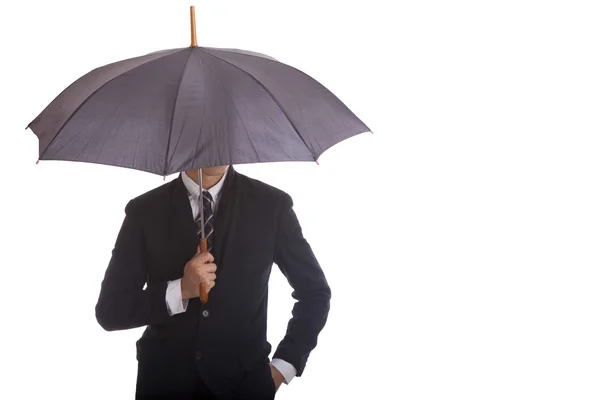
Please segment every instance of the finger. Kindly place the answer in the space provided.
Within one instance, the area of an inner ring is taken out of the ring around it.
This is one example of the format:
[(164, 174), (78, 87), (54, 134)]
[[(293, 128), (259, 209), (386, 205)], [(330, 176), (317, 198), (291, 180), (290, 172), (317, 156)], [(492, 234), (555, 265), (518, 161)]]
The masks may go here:
[(208, 273), (207, 275), (206, 273), (206, 278), (210, 281), (215, 281), (216, 279), (216, 274), (214, 273)]
[(207, 294), (214, 288), (215, 284), (214, 282), (210, 283), (212, 284), (206, 285), (206, 288)]
[(214, 257), (209, 253), (208, 253), (204, 252), (206, 253), (201, 253), (196, 256), (199, 262), (202, 263), (210, 263), (214, 261)]
[(214, 264), (204, 264), (206, 273), (207, 272), (212, 273), (216, 272), (217, 268), (218, 267)]
[(200, 265), (204, 265), (210, 262), (208, 257), (207, 254), (208, 253), (199, 253), (201, 254), (197, 254), (193, 259), (194, 266)]
[(197, 248), (196, 256), (200, 254), (201, 254), (201, 247), (199, 244)]

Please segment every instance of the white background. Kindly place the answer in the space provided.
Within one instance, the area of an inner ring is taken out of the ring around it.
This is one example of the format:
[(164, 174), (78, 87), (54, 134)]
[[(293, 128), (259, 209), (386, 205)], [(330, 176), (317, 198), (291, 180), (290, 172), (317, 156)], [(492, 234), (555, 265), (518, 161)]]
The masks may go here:
[[(331, 315), (303, 375), (279, 391), (278, 399), (489, 399), (600, 399), (600, 135), (600, 14), (595, 1), (333, 1), (197, 1), (199, 45), (239, 48), (262, 52), (305, 71), (331, 89), (376, 132), (352, 138), (331, 149), (315, 164), (276, 164), (237, 167), (242, 172), (286, 190), (293, 196), (303, 228), (325, 271), (333, 290)], [(112, 167), (48, 161), (36, 165), (38, 140), (25, 126), (67, 85), (96, 66), (162, 49), (189, 46), (189, 2), (138, 2), (121, 0), (117, 2), (3, 1), (0, 16), (1, 64), (1, 260), (0, 399), (64, 398), (133, 399), (136, 371), (134, 343), (143, 329), (106, 333), (96, 322), (93, 310), (127, 200), (164, 183), (160, 176)], [(292, 306), (291, 289), (276, 268), (271, 279), (269, 338), (274, 347), (282, 339)]]

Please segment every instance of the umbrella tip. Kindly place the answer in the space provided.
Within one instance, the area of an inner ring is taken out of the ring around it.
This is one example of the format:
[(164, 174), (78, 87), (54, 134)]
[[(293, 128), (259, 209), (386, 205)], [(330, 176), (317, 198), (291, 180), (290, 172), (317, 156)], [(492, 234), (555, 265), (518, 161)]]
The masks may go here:
[(320, 165), (318, 161), (319, 160), (315, 160), (316, 164), (319, 166)]
[(190, 6), (190, 12), (191, 32), (191, 47), (197, 47), (196, 27), (195, 12), (195, 8), (194, 6)]
[(29, 129), (29, 125), (27, 125), (25, 129), (25, 130)]
[(40, 160), (39, 159), (36, 161), (36, 165), (38, 165)]
[(163, 176), (163, 181), (167, 180), (166, 179), (166, 175)]

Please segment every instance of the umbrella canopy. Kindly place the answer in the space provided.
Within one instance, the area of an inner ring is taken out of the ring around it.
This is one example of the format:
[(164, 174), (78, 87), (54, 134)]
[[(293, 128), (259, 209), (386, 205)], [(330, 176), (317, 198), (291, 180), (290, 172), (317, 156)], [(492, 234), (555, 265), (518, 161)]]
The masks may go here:
[(192, 46), (184, 48), (165, 50), (103, 66), (88, 73), (73, 83), (49, 104), (28, 126), (39, 137), (39, 159), (44, 160), (60, 160), (96, 163), (136, 169), (160, 175), (167, 175), (185, 170), (222, 165), (284, 161), (315, 161), (326, 150), (340, 141), (370, 130), (338, 98), (317, 81), (300, 71), (263, 54), (245, 51)]
[[(338, 98), (317, 81), (300, 71), (263, 54), (239, 50), (198, 47), (196, 40), (194, 6), (190, 10), (192, 30), (192, 43), (190, 47), (166, 50), (109, 64), (93, 70), (75, 81), (54, 99), (28, 126), (39, 138), (39, 159), (87, 162), (136, 169), (164, 176), (186, 170), (236, 164), (284, 161), (316, 161), (323, 152), (340, 141), (370, 130)], [(201, 251), (206, 251), (203, 208), (200, 203)], [(208, 301), (206, 286), (202, 284), (200, 297), (203, 304)]]

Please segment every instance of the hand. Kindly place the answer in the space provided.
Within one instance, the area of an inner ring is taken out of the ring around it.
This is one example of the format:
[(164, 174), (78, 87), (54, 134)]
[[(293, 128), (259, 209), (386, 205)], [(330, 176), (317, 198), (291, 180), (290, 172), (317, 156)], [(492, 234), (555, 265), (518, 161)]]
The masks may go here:
[(271, 375), (275, 385), (275, 389), (277, 393), (279, 388), (284, 381), (284, 378), (280, 371), (271, 364), (269, 364), (270, 369), (271, 371)]
[(216, 275), (216, 266), (213, 262), (214, 258), (209, 252), (201, 253), (199, 246), (196, 255), (186, 263), (184, 270), (184, 274), (181, 280), (182, 299), (184, 300), (199, 297), (199, 287), (201, 283), (206, 284), (208, 293), (215, 285)]

